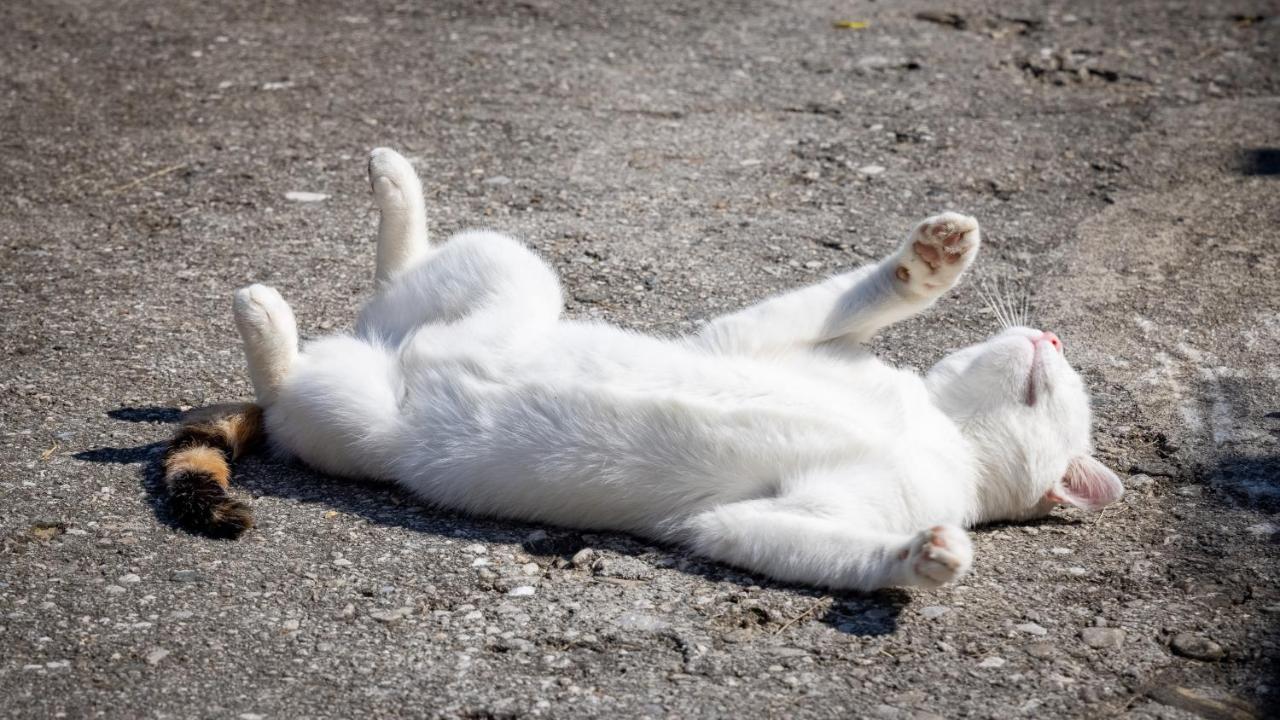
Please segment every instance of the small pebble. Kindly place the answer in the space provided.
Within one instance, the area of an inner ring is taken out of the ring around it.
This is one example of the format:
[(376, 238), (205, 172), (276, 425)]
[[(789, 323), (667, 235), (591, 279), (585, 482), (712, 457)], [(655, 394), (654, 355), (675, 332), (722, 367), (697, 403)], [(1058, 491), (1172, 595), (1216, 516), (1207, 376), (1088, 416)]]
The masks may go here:
[(1134, 489), (1146, 487), (1154, 483), (1154, 480), (1148, 475), (1139, 473), (1141, 474), (1131, 475), (1124, 484), (1128, 488)]
[(329, 196), (323, 193), (300, 191), (285, 192), (284, 197), (288, 200), (293, 202), (308, 203), (320, 202), (326, 200)]
[(400, 620), (411, 614), (413, 609), (409, 607), (400, 607), (395, 609), (370, 612), (370, 617), (380, 622), (389, 623), (395, 622)]
[(1181, 656), (1202, 661), (1216, 661), (1222, 659), (1225, 653), (1222, 647), (1217, 643), (1205, 637), (1191, 633), (1184, 632), (1176, 635), (1171, 642), (1171, 647), (1174, 653)]
[(631, 611), (622, 613), (616, 620), (617, 625), (624, 630), (646, 632), (661, 632), (670, 628), (670, 623), (658, 616), (640, 612)]
[(523, 585), (515, 587), (508, 591), (507, 595), (517, 597), (531, 596), (535, 594), (537, 590), (533, 587), (528, 585)]
[(983, 668), (1001, 668), (1006, 664), (1006, 660), (1000, 657), (994, 656), (986, 658), (978, 664), (978, 667)]
[(118, 582), (122, 584), (133, 584), (141, 582), (141, 577), (138, 575), (133, 573), (129, 573), (118, 578)]
[(589, 568), (596, 557), (596, 553), (594, 549), (590, 548), (583, 548), (574, 554), (571, 561), (572, 565), (576, 568)]
[(943, 606), (926, 606), (920, 610), (920, 614), (927, 619), (932, 620), (936, 619), (950, 612), (950, 608)]
[(1036, 636), (1043, 636), (1047, 634), (1047, 630), (1043, 627), (1035, 623), (1025, 623), (1016, 626), (1016, 629), (1024, 633)]
[(1027, 645), (1025, 649), (1027, 654), (1038, 659), (1048, 659), (1058, 655), (1058, 649), (1054, 643), (1050, 642), (1036, 642)]
[(510, 652), (532, 653), (536, 650), (536, 646), (527, 640), (520, 638), (499, 638), (495, 643), (495, 647)]
[(858, 172), (864, 175), (871, 176), (879, 175), (885, 171), (884, 167), (879, 165), (871, 164), (858, 168)]
[(1115, 628), (1097, 627), (1088, 627), (1081, 630), (1081, 639), (1087, 646), (1097, 649), (1118, 648), (1124, 643), (1125, 637), (1124, 631)]
[(155, 648), (145, 655), (145, 662), (149, 665), (155, 666), (170, 655), (170, 651), (163, 648)]

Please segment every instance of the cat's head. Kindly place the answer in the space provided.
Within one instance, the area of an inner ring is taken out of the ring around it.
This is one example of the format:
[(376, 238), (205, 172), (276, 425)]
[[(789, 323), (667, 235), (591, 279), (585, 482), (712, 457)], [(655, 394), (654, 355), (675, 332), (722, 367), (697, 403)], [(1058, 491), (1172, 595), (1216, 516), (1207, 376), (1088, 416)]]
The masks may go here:
[(1119, 498), (1124, 488), (1115, 474), (1092, 457), (1091, 427), (1092, 419), (1088, 393), (1078, 373), (1068, 364), (1063, 343), (1052, 333), (1020, 326), (1011, 327), (981, 343), (950, 354), (928, 371), (927, 382), (935, 403), (958, 423), (976, 449), (983, 474), (982, 520), (1017, 520), (1043, 516), (1059, 503), (1096, 511)]

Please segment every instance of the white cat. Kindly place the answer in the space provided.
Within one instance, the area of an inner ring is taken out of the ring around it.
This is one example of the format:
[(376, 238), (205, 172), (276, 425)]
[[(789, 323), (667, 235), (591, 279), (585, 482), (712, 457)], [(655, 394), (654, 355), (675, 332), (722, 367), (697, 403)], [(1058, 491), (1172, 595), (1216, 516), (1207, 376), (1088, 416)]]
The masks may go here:
[[(714, 320), (693, 337), (650, 337), (601, 323), (562, 320), (562, 290), (552, 270), (530, 250), (501, 233), (466, 231), (437, 246), (428, 243), (421, 187), (408, 161), (389, 149), (376, 149), (369, 160), (371, 180), (381, 214), (377, 250), (377, 293), (362, 309), (355, 330), (299, 346), (293, 313), (277, 292), (259, 284), (237, 291), (233, 307), (271, 446), (329, 474), (392, 480), (427, 501), (460, 511), (582, 528), (619, 530), (684, 545), (700, 555), (782, 580), (840, 589), (941, 585), (968, 572), (974, 553), (963, 527), (987, 521), (1043, 516), (1059, 503), (1097, 510), (1123, 493), (1119, 479), (1092, 457), (1088, 395), (1055, 334), (1018, 326), (943, 358), (924, 376), (887, 366), (863, 347), (878, 329), (922, 311), (955, 284), (977, 253), (981, 238), (975, 219), (951, 212), (923, 220), (895, 253), (882, 261)], [(184, 469), (173, 455), (170, 475)]]

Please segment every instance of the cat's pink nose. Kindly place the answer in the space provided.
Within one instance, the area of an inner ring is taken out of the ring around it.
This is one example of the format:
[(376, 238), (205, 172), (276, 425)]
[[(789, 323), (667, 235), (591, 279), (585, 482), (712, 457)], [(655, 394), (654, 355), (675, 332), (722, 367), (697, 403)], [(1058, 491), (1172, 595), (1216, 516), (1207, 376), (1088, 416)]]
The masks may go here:
[(1060, 352), (1063, 352), (1063, 344), (1055, 333), (1046, 331), (1034, 341), (1037, 343), (1041, 341), (1048, 341), (1054, 348)]

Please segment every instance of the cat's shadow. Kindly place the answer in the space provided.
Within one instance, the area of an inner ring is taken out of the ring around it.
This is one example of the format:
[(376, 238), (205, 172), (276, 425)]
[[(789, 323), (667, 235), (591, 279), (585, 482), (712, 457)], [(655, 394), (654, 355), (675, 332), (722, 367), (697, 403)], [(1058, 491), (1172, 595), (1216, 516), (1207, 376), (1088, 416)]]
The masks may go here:
[[(581, 531), (505, 520), (470, 517), (427, 505), (391, 484), (330, 478), (296, 463), (278, 462), (260, 452), (238, 460), (234, 470), (236, 487), (254, 497), (269, 496), (300, 503), (315, 504), (374, 523), (455, 538), (465, 538), (483, 542), (520, 544), (525, 552), (546, 563), (564, 567), (584, 548), (635, 558), (657, 567), (670, 568), (715, 582), (728, 582), (746, 588), (780, 588), (813, 599), (810, 609), (790, 618), (777, 617), (762, 609), (737, 613), (734, 621), (746, 629), (780, 632), (798, 623), (816, 621), (853, 636), (883, 636), (897, 631), (899, 615), (911, 600), (906, 592), (895, 590), (831, 595), (811, 588), (787, 585), (696, 557), (674, 547), (649, 544), (622, 533)], [(100, 463), (141, 465), (141, 482), (156, 519), (167, 526), (185, 532), (168, 511), (163, 480), (163, 457), (165, 440), (132, 447), (100, 447), (73, 454), (77, 460)], [(175, 407), (121, 407), (106, 414), (113, 419), (162, 425), (179, 422), (184, 414)], [(259, 530), (273, 527), (273, 520), (259, 509), (256, 515)]]

